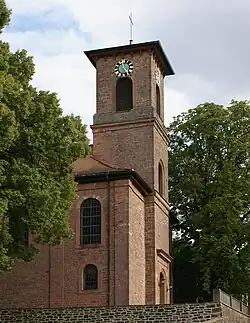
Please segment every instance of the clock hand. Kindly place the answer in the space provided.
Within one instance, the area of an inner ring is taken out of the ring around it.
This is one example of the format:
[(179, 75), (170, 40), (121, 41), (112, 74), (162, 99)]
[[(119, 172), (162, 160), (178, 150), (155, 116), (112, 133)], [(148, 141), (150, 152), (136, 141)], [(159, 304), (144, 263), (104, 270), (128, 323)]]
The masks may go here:
[(125, 73), (126, 71), (126, 70), (123, 63), (122, 62), (122, 66)]
[(122, 66), (124, 70), (125, 73), (127, 73), (127, 70), (125, 69), (124, 62), (122, 62)]

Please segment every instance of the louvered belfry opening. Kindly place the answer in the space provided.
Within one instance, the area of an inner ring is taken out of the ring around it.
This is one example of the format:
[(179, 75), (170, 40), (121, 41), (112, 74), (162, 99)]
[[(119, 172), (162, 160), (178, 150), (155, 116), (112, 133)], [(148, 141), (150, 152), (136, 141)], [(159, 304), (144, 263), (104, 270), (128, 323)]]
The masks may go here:
[(163, 168), (161, 164), (162, 163), (159, 163), (158, 168), (158, 190), (160, 195), (163, 196), (164, 192), (164, 186), (163, 182), (164, 184), (163, 172)]
[(160, 90), (158, 85), (156, 85), (156, 110), (157, 114), (161, 117), (161, 109), (160, 94)]
[(118, 79), (116, 86), (116, 111), (130, 111), (133, 107), (133, 83), (131, 79), (127, 77), (122, 78)]

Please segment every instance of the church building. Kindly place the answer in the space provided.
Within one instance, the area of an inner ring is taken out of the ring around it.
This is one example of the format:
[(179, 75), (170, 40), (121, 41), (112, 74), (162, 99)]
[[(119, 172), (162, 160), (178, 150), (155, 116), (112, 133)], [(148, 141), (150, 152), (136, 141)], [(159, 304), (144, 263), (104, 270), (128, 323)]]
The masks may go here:
[(43, 246), (33, 262), (28, 263), (19, 260), (11, 271), (0, 276), (0, 308), (39, 308), (136, 305), (172, 303), (172, 261), (171, 252), (173, 219), (169, 212), (168, 189), (168, 137), (164, 122), (164, 77), (175, 74), (165, 54), (159, 41), (153, 41), (116, 47), (88, 51), (84, 52), (96, 70), (96, 111), (93, 118), (93, 144), (91, 152), (88, 157), (77, 160), (74, 166), (77, 184), (77, 198), (69, 213), (69, 220), (75, 234), (73, 239), (65, 241), (57, 247)]

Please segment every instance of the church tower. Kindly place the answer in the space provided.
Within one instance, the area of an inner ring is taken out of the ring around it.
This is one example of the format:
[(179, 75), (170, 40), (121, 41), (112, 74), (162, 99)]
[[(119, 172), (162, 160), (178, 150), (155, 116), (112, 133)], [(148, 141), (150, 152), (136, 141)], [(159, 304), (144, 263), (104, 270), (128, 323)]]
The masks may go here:
[(96, 69), (96, 88), (97, 104), (92, 126), (93, 136), (93, 148), (90, 155), (75, 162), (74, 168), (77, 185), (77, 198), (69, 213), (69, 222), (75, 234), (73, 239), (64, 241), (60, 246), (39, 245), (40, 252), (32, 262), (17, 261), (10, 272), (0, 275), (0, 307), (5, 308), (41, 308), (136, 305), (170, 303), (172, 286), (171, 263), (172, 224), (174, 220), (169, 213), (168, 190), (168, 137), (164, 122), (164, 77), (175, 74), (163, 50), (159, 41), (143, 43), (84, 52)]
[[(96, 69), (96, 99), (97, 105), (92, 127), (93, 133), (93, 153), (100, 158), (120, 167), (135, 169), (149, 185), (157, 191), (163, 190), (162, 194), (167, 200), (167, 148), (168, 142), (166, 130), (164, 126), (164, 77), (175, 74), (163, 50), (159, 41), (103, 49), (84, 52)], [(163, 183), (158, 180), (159, 172), (164, 176)]]
[[(92, 127), (93, 135), (93, 155), (108, 163), (120, 168), (133, 169), (148, 185), (152, 190), (150, 194), (144, 198), (144, 222), (143, 233), (145, 240), (145, 257), (139, 266), (145, 266), (145, 303), (149, 304), (170, 302), (171, 288), (171, 257), (172, 225), (169, 215), (168, 192), (168, 138), (166, 129), (164, 125), (164, 77), (175, 74), (165, 54), (159, 41), (130, 45), (84, 52), (96, 69), (96, 98), (97, 104)], [(137, 217), (137, 211), (131, 211), (131, 217)], [(140, 249), (136, 242), (131, 248)], [(142, 226), (136, 228), (142, 231)]]

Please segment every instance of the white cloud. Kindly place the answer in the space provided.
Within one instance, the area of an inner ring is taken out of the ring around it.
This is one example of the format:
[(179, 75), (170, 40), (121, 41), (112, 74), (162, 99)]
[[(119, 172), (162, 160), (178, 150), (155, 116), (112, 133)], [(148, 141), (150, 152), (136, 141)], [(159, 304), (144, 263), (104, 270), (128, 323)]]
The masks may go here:
[(169, 88), (165, 87), (165, 100), (164, 104), (165, 112), (165, 123), (168, 125), (173, 119), (173, 117), (183, 112), (185, 112), (189, 109), (192, 108), (192, 103), (191, 105), (190, 99), (187, 94), (180, 92), (177, 90), (171, 89), (167, 89)]
[[(26, 48), (30, 54), (34, 56), (36, 67), (36, 74), (32, 83), (39, 88), (46, 89), (57, 92), (61, 100), (61, 105), (65, 113), (72, 113), (80, 115), (88, 125), (92, 123), (92, 119), (95, 109), (95, 70), (82, 52), (86, 49), (112, 46), (127, 43), (129, 34), (128, 9), (132, 9), (133, 13), (136, 18), (136, 25), (141, 23), (141, 28), (145, 22), (145, 19), (150, 15), (152, 21), (157, 20), (157, 10), (154, 5), (147, 6), (146, 3), (151, 3), (141, 0), (132, 2), (114, 1), (110, 0), (102, 1), (93, 1), (89, 2), (77, 0), (9, 0), (8, 3), (13, 10), (13, 14), (41, 14), (58, 6), (65, 6), (71, 13), (79, 24), (81, 31), (86, 32), (91, 32), (93, 36), (93, 42), (91, 46), (81, 37), (76, 34), (73, 29), (65, 31), (56, 30), (34, 31), (6, 33), (4, 37), (11, 45), (14, 50), (18, 48)], [(177, 91), (171, 90), (167, 96), (169, 98), (167, 114), (171, 116), (177, 111), (181, 111), (187, 104), (185, 96)], [(159, 1), (160, 6), (165, 6), (165, 1)], [(61, 13), (65, 14), (65, 11), (58, 10), (58, 15)], [(61, 18), (57, 16), (57, 21)]]
[[(167, 124), (172, 117), (200, 103), (218, 100), (227, 101), (230, 96), (235, 97), (243, 92), (225, 93), (220, 89), (224, 85), (217, 81), (215, 64), (216, 58), (216, 47), (213, 46), (211, 56), (209, 50), (209, 42), (204, 48), (205, 41), (200, 49), (199, 44), (192, 36), (197, 37), (198, 30), (197, 25), (199, 18), (203, 20), (200, 28), (208, 28), (211, 19), (205, 14), (212, 2), (203, 0), (204, 9), (199, 0), (184, 0), (180, 1), (164, 0), (151, 1), (147, 0), (108, 0), (104, 1), (96, 0), (89, 1), (85, 0), (6, 0), (14, 15), (27, 14), (37, 14), (42, 15), (49, 11), (53, 10), (53, 19), (60, 23), (60, 19), (65, 19), (65, 11), (78, 23), (79, 28), (83, 33), (91, 32), (92, 40), (91, 45), (73, 29), (63, 30), (53, 30), (18, 32), (9, 32), (3, 35), (4, 39), (10, 42), (12, 49), (26, 48), (30, 54), (34, 56), (36, 67), (36, 75), (33, 82), (36, 87), (57, 92), (61, 100), (61, 105), (65, 113), (80, 114), (86, 124), (91, 124), (95, 108), (95, 70), (85, 56), (83, 50), (120, 45), (128, 43), (129, 37), (129, 25), (128, 14), (133, 11), (134, 23), (134, 38), (136, 42), (160, 39), (167, 50), (166, 54), (171, 57), (171, 62), (176, 72), (175, 76), (166, 81), (165, 92), (165, 100), (166, 120)], [(221, 46), (217, 56), (222, 59), (223, 55)], [(206, 78), (206, 74), (209, 70), (213, 71), (214, 75), (210, 73), (210, 79)], [(194, 67), (205, 66), (201, 73)], [(196, 13), (194, 18), (192, 8), (194, 8)], [(211, 30), (216, 33), (216, 25)], [(231, 15), (231, 11), (228, 8), (227, 13)], [(230, 59), (228, 54), (227, 59), (229, 65)], [(217, 75), (223, 74), (222, 69)], [(211, 34), (208, 39), (214, 39)], [(65, 10), (55, 9), (60, 7)], [(221, 10), (221, 6), (215, 9)], [(204, 41), (206, 35), (202, 35)]]
[(36, 56), (41, 55), (46, 58), (47, 55), (53, 56), (60, 55), (71, 54), (73, 55), (82, 51), (82, 38), (77, 37), (77, 36), (73, 30), (62, 31), (58, 30), (47, 30), (44, 32), (35, 31), (17, 32), (5, 34), (3, 38), (9, 41), (12, 48), (15, 49), (20, 48), (24, 48), (28, 50), (29, 54)]

